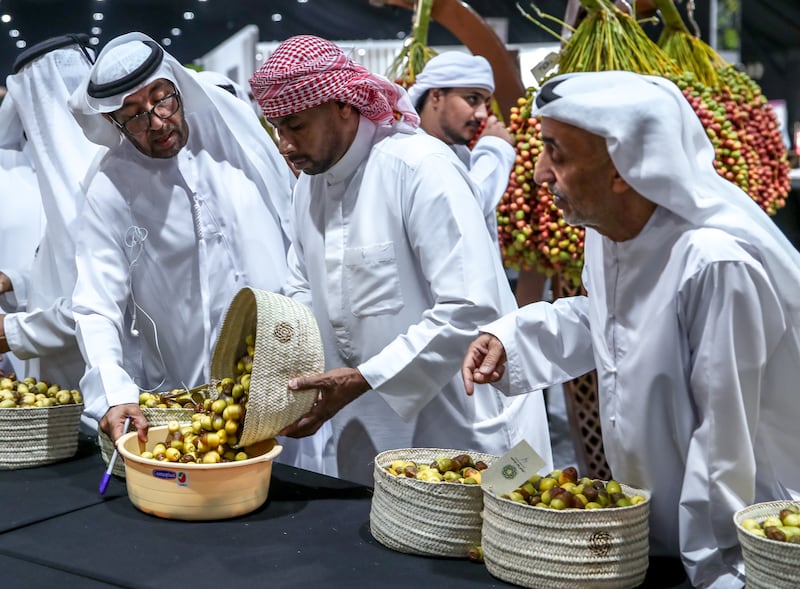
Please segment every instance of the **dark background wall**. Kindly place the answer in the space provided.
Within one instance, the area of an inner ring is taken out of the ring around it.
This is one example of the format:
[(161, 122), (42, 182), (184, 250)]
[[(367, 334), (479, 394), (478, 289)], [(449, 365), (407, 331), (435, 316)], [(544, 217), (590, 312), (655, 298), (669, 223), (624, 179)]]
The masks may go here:
[(763, 0), (742, 0), (743, 6), (741, 59), (747, 66), (749, 72), (762, 75), (758, 80), (765, 95), (770, 98), (784, 98), (787, 102), (790, 124), (800, 120), (800, 1)]
[[(800, 121), (800, 3), (796, 0), (742, 0), (742, 35), (741, 58), (748, 71), (760, 76), (758, 80), (764, 94), (769, 98), (781, 98), (786, 100), (788, 113), (788, 129), (791, 138), (794, 125)], [(787, 205), (777, 213), (774, 219), (798, 249), (800, 248), (800, 191), (794, 189), (787, 201)]]

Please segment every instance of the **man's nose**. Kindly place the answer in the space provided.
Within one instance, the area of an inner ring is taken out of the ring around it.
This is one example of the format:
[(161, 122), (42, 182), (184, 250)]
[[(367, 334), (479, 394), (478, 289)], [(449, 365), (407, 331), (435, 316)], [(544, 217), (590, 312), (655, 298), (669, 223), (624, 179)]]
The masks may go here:
[(280, 154), (285, 156), (291, 154), (295, 149), (295, 147), (289, 140), (286, 136), (282, 134), (277, 134), (278, 143), (278, 147)]
[(165, 125), (165, 120), (157, 115), (153, 111), (149, 113), (149, 121), (150, 129), (157, 130), (161, 128)]
[(545, 183), (551, 183), (554, 178), (551, 170), (546, 160), (545, 154), (541, 153), (538, 158), (534, 170), (533, 180), (538, 185)]

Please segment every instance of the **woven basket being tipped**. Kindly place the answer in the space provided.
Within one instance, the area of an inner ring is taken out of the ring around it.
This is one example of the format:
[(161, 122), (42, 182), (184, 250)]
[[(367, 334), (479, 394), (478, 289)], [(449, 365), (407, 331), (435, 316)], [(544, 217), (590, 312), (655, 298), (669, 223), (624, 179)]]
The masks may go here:
[(53, 463), (73, 456), (77, 452), (81, 412), (83, 412), (84, 404), (69, 404), (49, 407), (25, 407), (0, 409), (0, 470), (9, 470), (32, 467)]
[(212, 389), (224, 378), (234, 376), (236, 363), (247, 351), (245, 340), (247, 335), (255, 332), (255, 350), (243, 430), (237, 446), (247, 446), (273, 437), (285, 427), (293, 423), (310, 410), (317, 398), (317, 391), (290, 391), (287, 387), (288, 381), (294, 377), (321, 374), (324, 370), (324, 359), (321, 336), (315, 319), (309, 308), (281, 294), (245, 287), (237, 293), (227, 311), (213, 355), (210, 369)]
[(795, 589), (800, 587), (800, 544), (773, 540), (754, 535), (742, 527), (741, 523), (747, 519), (754, 519), (760, 522), (770, 516), (778, 516), (781, 510), (792, 504), (799, 505), (797, 501), (783, 501), (761, 502), (735, 512), (734, 519), (745, 565), (746, 585), (748, 589)]
[(436, 556), (466, 558), (470, 548), (481, 543), (481, 513), (483, 501), (480, 485), (445, 482), (432, 482), (392, 475), (385, 470), (394, 460), (406, 460), (427, 464), (440, 457), (454, 458), (460, 454), (469, 454), (475, 461), (482, 460), (489, 465), (497, 458), (493, 455), (459, 450), (430, 448), (408, 448), (387, 451), (377, 455), (374, 461), (374, 493), (372, 498), (370, 516), (370, 531), (379, 542), (390, 549), (405, 553)]
[(642, 495), (646, 501), (633, 506), (587, 510), (579, 509), (559, 510), (534, 507), (502, 498), (484, 489), (484, 516), (482, 534), (482, 546), (486, 567), (494, 577), (528, 588), (569, 589), (577, 587), (590, 587), (594, 589), (627, 589), (639, 586), (643, 582), (649, 563), (649, 493), (621, 484), (623, 492), (627, 495)]

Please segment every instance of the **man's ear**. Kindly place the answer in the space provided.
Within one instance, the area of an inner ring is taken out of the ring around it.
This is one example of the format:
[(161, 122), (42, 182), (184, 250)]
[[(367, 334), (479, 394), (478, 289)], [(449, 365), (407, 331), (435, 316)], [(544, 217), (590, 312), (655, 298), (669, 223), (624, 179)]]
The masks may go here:
[(437, 103), (441, 101), (446, 93), (440, 88), (430, 88), (428, 96), (428, 100), (432, 103)]
[(109, 113), (101, 113), (101, 116), (104, 118), (121, 133), (122, 133), (122, 129), (120, 129), (113, 119)]
[(613, 172), (611, 188), (615, 194), (620, 194), (632, 189), (630, 185), (619, 173), (616, 168), (612, 168)]
[(343, 119), (348, 119), (354, 115), (359, 116), (357, 109), (352, 105), (348, 103), (341, 101), (337, 101), (336, 104), (338, 108), (338, 112)]

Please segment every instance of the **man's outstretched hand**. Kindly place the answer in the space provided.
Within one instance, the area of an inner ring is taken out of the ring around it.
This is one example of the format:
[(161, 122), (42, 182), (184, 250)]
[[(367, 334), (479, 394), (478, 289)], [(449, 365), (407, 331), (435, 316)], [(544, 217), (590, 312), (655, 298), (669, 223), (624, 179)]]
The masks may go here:
[(505, 371), (506, 357), (505, 349), (498, 338), (488, 333), (483, 333), (470, 344), (462, 364), (462, 376), (467, 394), (472, 395), (474, 391), (474, 384), (483, 384), (496, 382), (501, 379)]

